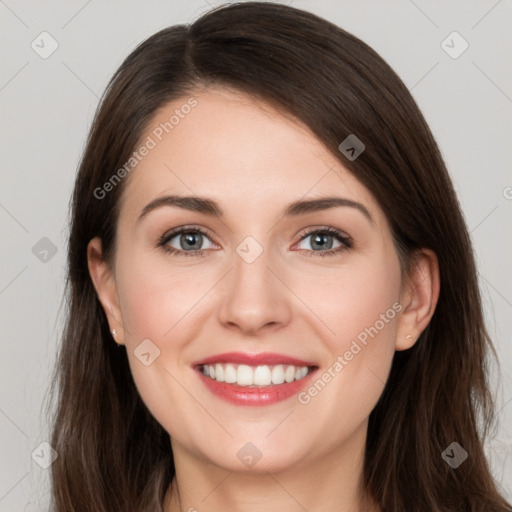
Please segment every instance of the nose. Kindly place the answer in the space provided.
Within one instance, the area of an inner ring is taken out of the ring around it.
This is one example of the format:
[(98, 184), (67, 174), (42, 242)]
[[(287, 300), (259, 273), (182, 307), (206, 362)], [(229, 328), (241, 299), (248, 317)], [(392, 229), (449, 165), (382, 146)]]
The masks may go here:
[(249, 263), (235, 253), (233, 259), (233, 270), (227, 274), (220, 306), (218, 312), (218, 317), (223, 326), (229, 329), (238, 331), (248, 335), (255, 336), (261, 332), (277, 330), (289, 324), (292, 312), (291, 303), (292, 293), (286, 285), (284, 272), (280, 272), (277, 264), (273, 263), (269, 257), (268, 252), (264, 250), (256, 260)]

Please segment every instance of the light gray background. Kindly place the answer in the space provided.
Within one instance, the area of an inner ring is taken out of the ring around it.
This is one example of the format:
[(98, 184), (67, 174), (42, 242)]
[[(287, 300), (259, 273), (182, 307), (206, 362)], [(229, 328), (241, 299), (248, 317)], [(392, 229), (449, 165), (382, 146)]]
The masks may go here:
[[(44, 1), (0, 0), (0, 58), (1, 154), (0, 222), (2, 231), (0, 278), (0, 306), (2, 325), (0, 412), (0, 512), (39, 511), (48, 508), (48, 472), (32, 461), (31, 454), (49, 435), (42, 413), (63, 319), (62, 301), (67, 233), (67, 209), (77, 165), (98, 99), (114, 71), (137, 44), (160, 29), (170, 25), (190, 22), (211, 6), (220, 5), (216, 0), (124, 1), (89, 0), (60, 2)], [(373, 1), (296, 0), (288, 3), (321, 15), (363, 39), (386, 59), (408, 86), (427, 119), (446, 159), (475, 245), (489, 330), (496, 345), (503, 374), (497, 393), (500, 428), (486, 448), (496, 476), (508, 497), (512, 500), (512, 247), (511, 240), (512, 196), (511, 152), (512, 116), (512, 30), (512, 0), (434, 2), (425, 0)], [(60, 46), (48, 59), (42, 59), (30, 46), (43, 30), (49, 32)], [(450, 58), (440, 43), (455, 30), (469, 43), (469, 48), (457, 59)], [(31, 250), (42, 237), (48, 237), (59, 249), (55, 256), (42, 263)]]

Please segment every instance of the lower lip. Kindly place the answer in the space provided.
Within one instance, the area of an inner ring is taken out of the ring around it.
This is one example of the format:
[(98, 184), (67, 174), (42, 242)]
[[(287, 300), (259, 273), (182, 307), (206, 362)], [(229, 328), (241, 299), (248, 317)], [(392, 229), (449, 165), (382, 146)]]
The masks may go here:
[(236, 405), (259, 406), (270, 405), (287, 399), (297, 394), (308, 384), (316, 370), (316, 367), (308, 373), (305, 377), (297, 381), (264, 387), (253, 387), (241, 386), (234, 384), (221, 383), (204, 375), (200, 369), (196, 370), (199, 376), (207, 388), (215, 395), (228, 402)]

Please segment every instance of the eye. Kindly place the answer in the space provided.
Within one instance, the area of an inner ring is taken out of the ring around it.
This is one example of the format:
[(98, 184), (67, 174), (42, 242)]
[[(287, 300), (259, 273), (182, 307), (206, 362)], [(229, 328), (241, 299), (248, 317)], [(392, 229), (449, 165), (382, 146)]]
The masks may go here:
[[(320, 256), (333, 255), (350, 248), (353, 246), (352, 240), (349, 236), (334, 228), (326, 227), (327, 228), (318, 229), (310, 231), (302, 235), (299, 244), (312, 237), (310, 241), (303, 245), (309, 245), (310, 249), (302, 247), (301, 249), (309, 253), (308, 256), (315, 254)], [(339, 245), (334, 245), (337, 241)]]
[(157, 245), (164, 248), (167, 252), (172, 253), (178, 256), (200, 256), (204, 255), (206, 249), (211, 249), (211, 246), (204, 247), (204, 242), (210, 240), (207, 234), (199, 228), (191, 227), (185, 227), (174, 230), (170, 233), (167, 233), (162, 236)]
[[(197, 227), (191, 226), (176, 229), (166, 233), (158, 241), (157, 246), (162, 248), (167, 252), (177, 256), (204, 256), (208, 249), (217, 248), (205, 231)], [(320, 229), (311, 230), (303, 234), (300, 239), (298, 246), (311, 237), (310, 242), (303, 245), (309, 245), (310, 248), (298, 247), (308, 256), (325, 256), (332, 255), (351, 248), (353, 244), (351, 237), (336, 229), (331, 227), (325, 227)], [(209, 241), (211, 245), (204, 248), (204, 243)]]

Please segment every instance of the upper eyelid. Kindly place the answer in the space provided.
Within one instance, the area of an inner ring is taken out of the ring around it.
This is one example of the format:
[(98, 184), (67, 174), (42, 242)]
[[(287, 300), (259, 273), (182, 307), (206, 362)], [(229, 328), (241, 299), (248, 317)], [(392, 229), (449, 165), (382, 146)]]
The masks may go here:
[(162, 239), (174, 237), (175, 235), (180, 234), (184, 232), (199, 232), (210, 237), (212, 237), (209, 231), (205, 228), (197, 226), (191, 225), (184, 226), (172, 229), (166, 232), (162, 235)]
[(317, 232), (330, 234), (334, 236), (337, 235), (350, 240), (353, 238), (349, 234), (342, 230), (331, 226), (321, 226), (319, 227), (306, 228), (297, 235), (301, 240), (305, 237)]

